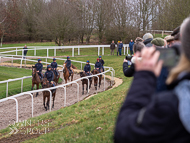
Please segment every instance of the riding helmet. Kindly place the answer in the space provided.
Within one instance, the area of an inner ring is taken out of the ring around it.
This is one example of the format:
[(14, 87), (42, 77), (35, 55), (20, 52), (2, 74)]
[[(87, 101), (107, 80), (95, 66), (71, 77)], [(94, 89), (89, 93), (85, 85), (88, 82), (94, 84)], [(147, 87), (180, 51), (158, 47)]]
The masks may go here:
[(97, 61), (99, 61), (99, 58), (97, 58)]
[(55, 59), (57, 58), (53, 58), (53, 61), (57, 60)]
[(102, 58), (100, 55), (99, 58)]
[(69, 55), (68, 57), (67, 55), (67, 59), (70, 59)]
[(87, 63), (90, 63), (89, 59), (88, 61), (87, 59)]
[(38, 62), (42, 60), (40, 59), (38, 59)]
[(50, 68), (52, 67), (49, 65), (47, 65), (47, 69)]

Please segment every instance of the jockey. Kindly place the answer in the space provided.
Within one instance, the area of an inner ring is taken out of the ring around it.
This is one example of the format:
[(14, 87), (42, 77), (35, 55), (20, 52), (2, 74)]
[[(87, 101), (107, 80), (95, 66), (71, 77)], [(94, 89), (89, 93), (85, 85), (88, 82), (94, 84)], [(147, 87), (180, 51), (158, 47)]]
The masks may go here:
[(84, 71), (87, 76), (88, 76), (92, 75), (90, 74), (91, 68), (90, 64), (88, 63), (90, 63), (89, 60), (87, 60), (86, 65), (84, 67)]
[(53, 84), (54, 75), (52, 70), (51, 72), (51, 66), (49, 64), (47, 67), (47, 71), (45, 72), (45, 76), (43, 77), (47, 78), (48, 82), (51, 83), (55, 88), (54, 82)]
[(43, 68), (43, 64), (41, 63), (41, 59), (38, 59), (38, 63), (35, 64), (36, 69), (38, 74), (39, 75), (41, 80), (43, 79), (42, 68)]
[(97, 63), (96, 61), (95, 67), (99, 72), (100, 74), (101, 72), (102, 65), (99, 61), (99, 58), (97, 58)]
[(69, 56), (67, 56), (67, 61), (65, 62), (66, 64), (66, 66), (69, 71), (69, 75), (71, 75), (72, 71), (70, 68), (71, 66), (71, 61)]
[(104, 61), (101, 56), (99, 56), (99, 60), (102, 65), (103, 73), (104, 71), (104, 67), (103, 64), (104, 66)]
[(51, 64), (52, 69), (56, 76), (60, 75), (59, 74), (57, 71), (57, 63), (55, 58), (53, 58), (53, 62)]

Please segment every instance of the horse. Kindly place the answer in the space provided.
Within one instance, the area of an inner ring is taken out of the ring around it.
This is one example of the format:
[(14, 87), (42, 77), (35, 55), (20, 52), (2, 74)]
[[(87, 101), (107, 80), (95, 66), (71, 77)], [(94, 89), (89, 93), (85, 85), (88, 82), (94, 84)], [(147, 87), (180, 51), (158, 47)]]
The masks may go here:
[[(63, 75), (65, 82), (66, 84), (68, 79), (69, 80), (70, 75), (69, 74), (69, 70), (67, 68), (65, 62), (63, 65), (64, 69), (63, 67)], [(72, 72), (71, 77), (71, 81), (73, 81), (74, 71), (73, 69), (78, 69), (72, 64), (71, 63), (72, 70), (71, 68)], [(72, 85), (71, 84), (71, 86), (72, 86)]]
[[(94, 77), (94, 85), (96, 90), (97, 90), (97, 86), (98, 78), (96, 77)], [(92, 71), (93, 76), (94, 75), (99, 74), (99, 71), (95, 69)], [(99, 87), (100, 89), (102, 75), (98, 75), (99, 79)]]
[[(48, 91), (43, 91), (43, 103), (44, 107), (46, 110), (47, 112), (47, 108), (49, 111), (49, 106), (50, 96), (50, 92)], [(50, 85), (52, 84), (48, 82), (47, 78), (44, 78), (43, 81), (43, 86), (44, 88), (48, 88), (53, 87)], [(54, 108), (54, 102), (56, 93), (56, 89), (53, 89), (52, 91), (53, 103), (52, 108)], [(46, 107), (45, 105), (45, 101), (47, 97)], [(54, 84), (56, 84), (55, 81)]]
[[(31, 89), (32, 91), (35, 84), (37, 85), (37, 89), (39, 89), (39, 83), (43, 84), (42, 83), (40, 79), (40, 76), (38, 74), (35, 66), (32, 66), (32, 88)], [(37, 91), (36, 96), (37, 98), (38, 93)], [(42, 87), (43, 87), (43, 86), (42, 85)]]
[[(88, 81), (89, 80), (85, 79), (80, 80), (82, 81), (82, 88), (83, 92), (82, 90), (82, 96), (84, 93), (84, 84), (86, 84), (86, 91), (88, 91)], [(80, 76), (81, 78), (87, 76), (85, 72), (80, 72)], [(91, 88), (92, 80), (91, 78), (90, 81), (89, 90)]]
[(54, 72), (54, 79), (53, 80), (57, 85), (60, 77), (60, 73), (59, 72), (57, 69), (57, 73), (59, 74), (58, 76), (56, 76), (54, 71), (53, 70), (52, 68), (53, 74)]

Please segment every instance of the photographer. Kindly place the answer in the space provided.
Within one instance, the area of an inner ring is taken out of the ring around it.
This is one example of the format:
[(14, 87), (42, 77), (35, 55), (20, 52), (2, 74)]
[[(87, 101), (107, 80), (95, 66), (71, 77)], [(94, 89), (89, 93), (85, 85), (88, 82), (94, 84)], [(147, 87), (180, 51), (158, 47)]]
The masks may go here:
[[(135, 73), (133, 82), (118, 116), (115, 132), (114, 139), (115, 142), (135, 142), (142, 143), (140, 142), (149, 143), (189, 143), (190, 141), (190, 86), (189, 82), (190, 78), (190, 40), (189, 42), (190, 34), (190, 16), (182, 24), (180, 33), (181, 37), (182, 51), (183, 51), (178, 64), (175, 68), (172, 69), (167, 80), (167, 84), (171, 86), (171, 90), (155, 94), (156, 82), (157, 77), (160, 73), (162, 67), (163, 61), (158, 61), (160, 55), (160, 51), (155, 51), (154, 47), (149, 48), (144, 48), (142, 52), (141, 51), (142, 60), (136, 61), (135, 66), (136, 73)], [(140, 56), (139, 52), (136, 56)]]
[[(134, 58), (133, 58), (130, 56), (126, 56), (126, 59), (124, 59), (123, 66), (123, 72), (126, 77), (132, 77), (133, 76), (135, 72), (135, 68), (134, 63), (135, 62)], [(135, 54), (137, 51), (140, 52), (141, 52), (141, 51), (145, 46), (142, 42), (138, 42), (134, 44), (134, 50)]]

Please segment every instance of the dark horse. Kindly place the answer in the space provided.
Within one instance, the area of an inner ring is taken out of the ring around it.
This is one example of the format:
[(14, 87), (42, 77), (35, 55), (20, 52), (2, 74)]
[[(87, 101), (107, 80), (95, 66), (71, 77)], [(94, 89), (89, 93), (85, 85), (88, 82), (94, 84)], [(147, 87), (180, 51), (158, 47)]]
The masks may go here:
[(60, 77), (60, 73), (59, 72), (57, 69), (57, 73), (59, 74), (58, 76), (56, 76), (54, 71), (52, 70), (54, 74), (54, 79), (53, 80), (57, 85)]
[[(38, 74), (35, 66), (32, 66), (32, 88), (31, 89), (32, 91), (35, 84), (37, 85), (37, 89), (39, 89), (39, 84), (41, 83), (42, 85), (40, 77)], [(37, 98), (38, 93), (37, 91), (36, 96)]]
[[(43, 91), (43, 103), (44, 107), (46, 110), (47, 112), (47, 108), (49, 111), (49, 106), (50, 96), (50, 92), (48, 91)], [(48, 82), (47, 78), (44, 78), (43, 81), (43, 88), (48, 88), (52, 87), (51, 83)], [(54, 108), (54, 103), (56, 92), (56, 90), (52, 90), (53, 103), (52, 108)], [(45, 101), (47, 97), (46, 107), (45, 105)]]
[[(88, 89), (88, 81), (89, 80), (85, 79), (80, 80), (82, 81), (82, 96), (84, 93), (84, 84), (86, 84), (86, 91), (89, 92)], [(80, 77), (83, 77), (87, 76), (85, 72), (80, 72)], [(90, 77), (89, 81), (90, 79), (89, 90), (91, 88), (92, 80)]]
[[(94, 77), (94, 84), (96, 91), (97, 89), (98, 84), (97, 86), (98, 83), (96, 82), (98, 82), (98, 78), (96, 77)], [(99, 71), (95, 69), (92, 71), (93, 76), (94, 75), (99, 74)], [(102, 75), (98, 75), (99, 79), (99, 87), (100, 89)]]
[[(63, 70), (63, 74), (65, 82), (66, 84), (68, 79), (69, 80), (70, 75), (69, 74), (69, 70), (67, 68), (65, 62), (63, 65), (64, 69)], [(73, 81), (74, 71), (73, 69), (78, 69), (73, 65), (71, 63), (72, 70), (71, 68), (72, 72), (71, 77), (71, 81)], [(71, 84), (71, 86), (72, 86), (72, 85)]]

